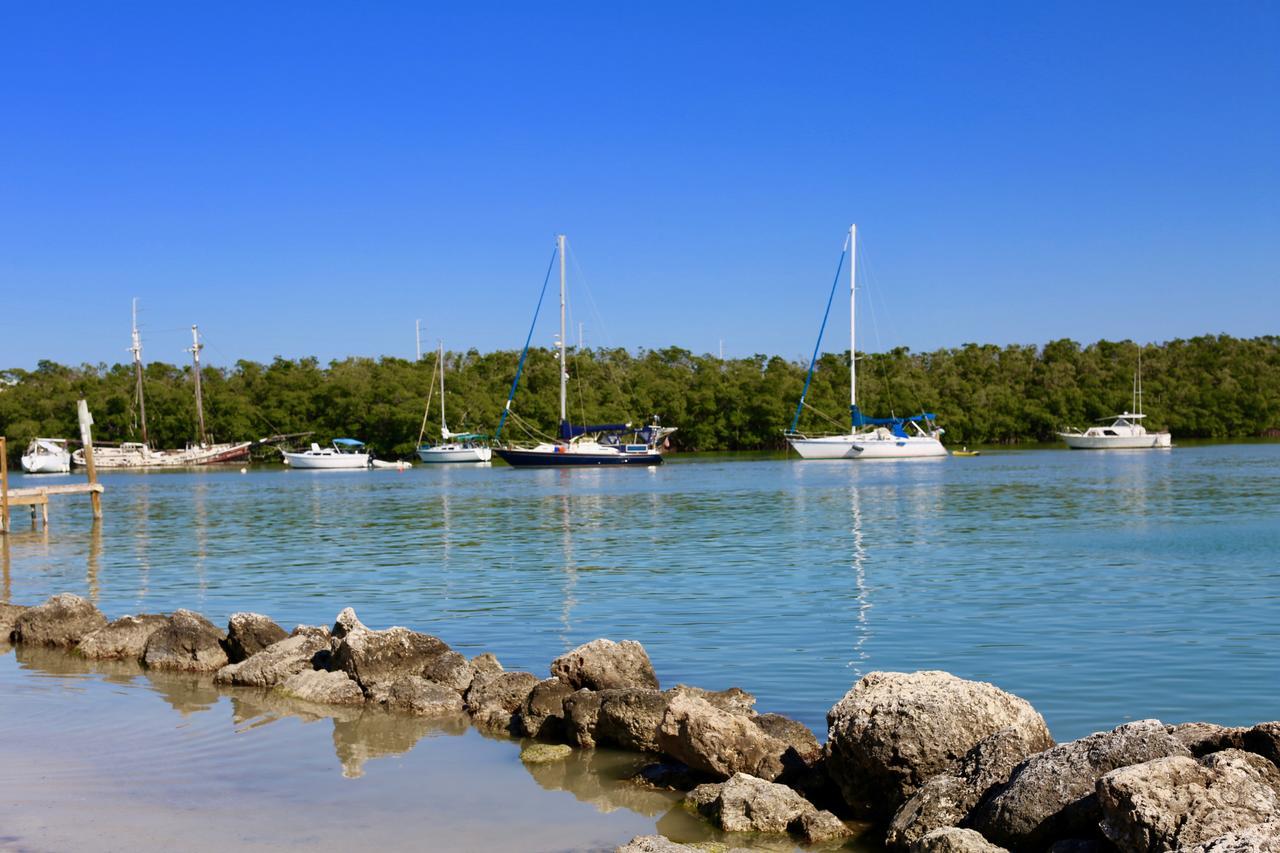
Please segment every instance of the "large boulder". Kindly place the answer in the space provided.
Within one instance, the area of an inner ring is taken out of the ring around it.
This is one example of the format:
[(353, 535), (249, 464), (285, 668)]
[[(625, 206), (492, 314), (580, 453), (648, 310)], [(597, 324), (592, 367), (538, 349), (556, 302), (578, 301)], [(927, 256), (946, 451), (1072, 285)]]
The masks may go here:
[(958, 825), (990, 789), (1007, 781), (1018, 764), (1038, 750), (1038, 737), (1029, 737), (1026, 730), (1007, 726), (975, 744), (964, 757), (953, 773), (941, 774), (926, 781), (894, 814), (886, 837), (886, 844), (892, 848), (907, 848), (935, 829)]
[(989, 842), (979, 833), (971, 829), (951, 827), (946, 827), (933, 830), (914, 842), (910, 848), (911, 853), (1008, 853), (1005, 849)]
[(318, 632), (299, 634), (281, 639), (250, 657), (220, 668), (214, 678), (216, 683), (261, 687), (272, 687), (282, 683), (298, 673), (319, 668), (316, 664), (316, 658), (323, 653), (327, 655), (329, 645), (328, 638)]
[(1280, 721), (1273, 721), (1258, 724), (1244, 732), (1242, 739), (1242, 748), (1263, 756), (1280, 767)]
[(1268, 821), (1268, 822), (1232, 831), (1195, 846), (1182, 848), (1178, 853), (1280, 853), (1280, 821)]
[(593, 736), (598, 743), (614, 745), (623, 749), (641, 752), (659, 752), (658, 729), (663, 719), (668, 703), (667, 696), (657, 690), (649, 689), (624, 688), (599, 691), (600, 706)]
[(23, 606), (4, 603), (0, 603), (0, 644), (8, 643), (16, 621), (19, 615), (29, 608)]
[(1043, 848), (1057, 838), (1093, 839), (1098, 836), (1097, 826), (1101, 816), (1095, 793), (1097, 781), (1112, 770), (1169, 756), (1191, 756), (1187, 747), (1167, 732), (1159, 720), (1143, 720), (1123, 725), (1111, 731), (1096, 733), (1076, 741), (1062, 744), (1030, 757), (1015, 770), (1007, 785), (995, 788), (970, 814), (968, 822), (988, 838), (1011, 848)]
[(727, 778), (736, 773), (744, 773), (769, 781), (777, 779), (784, 771), (783, 758), (791, 747), (788, 743), (765, 732), (750, 718), (716, 708), (705, 699), (685, 694), (678, 694), (670, 697), (661, 723), (657, 731), (657, 745), (660, 751), (683, 762), (689, 766), (721, 778)]
[(1112, 843), (1127, 851), (1166, 851), (1204, 843), (1229, 832), (1280, 818), (1280, 769), (1261, 756), (1240, 750), (1231, 749), (1212, 753), (1198, 761), (1188, 756), (1172, 756), (1118, 769), (1103, 776), (1097, 784), (1097, 796), (1103, 814), (1102, 831)]
[(465, 695), (465, 708), (479, 728), (491, 731), (513, 734), (517, 733), (513, 725), (513, 718), (538, 682), (537, 676), (526, 672), (504, 672), (493, 674), (478, 674)]
[(76, 648), (76, 652), (86, 658), (104, 660), (142, 660), (147, 642), (153, 633), (167, 624), (167, 617), (160, 614), (125, 615), (84, 636)]
[(286, 638), (287, 634), (278, 624), (265, 615), (247, 612), (237, 612), (229, 617), (225, 647), (229, 661), (234, 664), (251, 657), (269, 646)]
[(290, 697), (320, 704), (343, 705), (356, 705), (365, 703), (365, 697), (358, 684), (342, 672), (307, 670), (291, 676), (276, 688), (278, 692)]
[(406, 676), (391, 684), (386, 703), (389, 708), (421, 716), (437, 717), (459, 715), (465, 710), (462, 697), (454, 688), (416, 676)]
[(406, 676), (419, 676), (438, 663), (438, 659), (452, 651), (446, 643), (438, 638), (399, 627), (375, 631), (366, 629), (358, 624), (344, 627), (343, 618), (349, 611), (344, 611), (331, 633), (337, 640), (331, 656), (331, 668), (344, 671), (359, 684), (367, 696), (377, 701), (386, 701), (386, 694), (393, 683)]
[(597, 639), (581, 646), (555, 659), (550, 666), (551, 673), (576, 689), (583, 688), (598, 690), (625, 688), (659, 689), (659, 683), (646, 651), (638, 642), (627, 640), (619, 643), (606, 639)]
[(807, 840), (815, 842), (848, 835), (848, 831), (838, 819), (828, 813), (829, 819), (818, 817), (818, 809), (789, 787), (757, 778), (746, 773), (736, 773), (723, 783), (699, 785), (687, 795), (685, 802), (722, 830), (733, 832), (792, 833), (805, 836)]
[(547, 740), (564, 740), (568, 735), (565, 720), (564, 699), (574, 692), (573, 688), (557, 678), (548, 678), (537, 683), (521, 705), (518, 716), (520, 728), (525, 736)]
[(29, 608), (16, 615), (11, 634), (13, 643), (66, 648), (73, 647), (86, 635), (106, 625), (108, 620), (92, 603), (74, 594), (62, 593), (50, 597), (45, 603)]
[(828, 771), (840, 787), (848, 805), (857, 816), (886, 819), (932, 776), (954, 771), (968, 751), (981, 740), (1006, 727), (1016, 728), (1038, 750), (1054, 745), (1043, 719), (1028, 702), (990, 684), (965, 680), (942, 671), (908, 673), (872, 672), (860, 680), (828, 713)]
[(146, 643), (142, 660), (147, 667), (158, 670), (202, 672), (213, 672), (225, 666), (228, 661), (223, 645), (225, 634), (200, 614), (180, 608), (167, 619), (166, 624), (151, 634)]

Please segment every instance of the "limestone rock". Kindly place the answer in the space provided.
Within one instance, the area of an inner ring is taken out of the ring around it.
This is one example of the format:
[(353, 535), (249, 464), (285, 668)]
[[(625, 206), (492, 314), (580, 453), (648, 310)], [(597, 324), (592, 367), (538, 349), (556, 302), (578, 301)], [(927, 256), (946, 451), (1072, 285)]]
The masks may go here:
[(670, 698), (658, 732), (657, 743), (660, 751), (683, 762), (691, 767), (723, 778), (738, 773), (745, 773), (767, 781), (775, 780), (784, 771), (783, 756), (790, 747), (787, 743), (766, 733), (749, 718), (716, 708), (704, 699), (686, 695), (676, 695)]
[(389, 708), (421, 716), (439, 717), (461, 714), (464, 710), (464, 703), (461, 695), (451, 687), (430, 681), (418, 676), (406, 676), (392, 683), (388, 691), (386, 704)]
[(522, 704), (519, 711), (519, 726), (526, 737), (560, 740), (567, 738), (564, 704), (564, 699), (573, 693), (573, 688), (556, 678), (550, 678), (538, 682)]
[(817, 840), (825, 840), (850, 833), (836, 817), (820, 817), (817, 809), (791, 788), (743, 773), (736, 773), (725, 782), (697, 786), (687, 796), (685, 802), (725, 831), (805, 834)]
[(86, 635), (106, 625), (107, 619), (93, 604), (74, 594), (62, 593), (50, 597), (45, 603), (26, 609), (15, 616), (12, 632), (13, 643), (68, 648), (73, 647)]
[(334, 624), (330, 630), (331, 636), (337, 640), (341, 640), (354, 630), (369, 630), (358, 618), (353, 608), (347, 607), (342, 610), (336, 618)]
[(512, 733), (513, 716), (519, 709), (538, 681), (537, 677), (528, 672), (502, 672), (504, 673), (478, 675), (472, 682), (465, 696), (465, 708), (477, 726), (493, 731)]
[(256, 654), (274, 643), (286, 638), (287, 634), (282, 628), (267, 616), (255, 613), (237, 612), (229, 617), (225, 648), (229, 660), (232, 664), (240, 662)]
[(1008, 853), (1005, 849), (989, 842), (979, 833), (973, 830), (953, 827), (947, 827), (931, 831), (913, 844), (910, 849), (912, 853)]
[(564, 744), (555, 744), (535, 743), (524, 747), (520, 754), (520, 760), (527, 764), (540, 764), (561, 761), (573, 754), (573, 748)]
[(770, 713), (750, 717), (753, 723), (765, 733), (785, 743), (789, 748), (783, 757), (783, 762), (788, 771), (793, 770), (799, 771), (813, 767), (822, 759), (824, 753), (823, 748), (810, 728), (797, 721), (779, 714)]
[(789, 832), (807, 844), (816, 844), (846, 837), (852, 834), (847, 826), (833, 812), (816, 809), (802, 813), (789, 826)]
[(8, 643), (16, 621), (19, 615), (28, 609), (24, 606), (2, 603), (0, 603), (0, 643)]
[(484, 652), (471, 659), (470, 663), (474, 673), (499, 673), (505, 671), (503, 666), (495, 655), (489, 652)]
[(299, 699), (322, 704), (345, 705), (356, 705), (365, 703), (365, 697), (359, 686), (343, 672), (335, 672), (311, 670), (300, 672), (288, 678), (277, 688), (281, 693)]
[(168, 618), (166, 623), (152, 634), (147, 640), (143, 656), (143, 663), (150, 669), (198, 672), (210, 672), (218, 670), (229, 662), (222, 644), (226, 635), (201, 615), (192, 611), (179, 609)]
[(474, 671), (469, 660), (459, 652), (447, 651), (437, 656), (423, 669), (422, 676), (428, 680), (449, 688), (461, 695), (468, 689), (473, 679)]
[(590, 749), (596, 747), (595, 732), (601, 705), (601, 698), (598, 692), (585, 689), (580, 689), (565, 697), (562, 703), (565, 717), (566, 739), (583, 749)]
[(943, 671), (909, 673), (873, 672), (864, 677), (828, 712), (828, 771), (840, 787), (850, 808), (858, 815), (887, 818), (929, 778), (956, 770), (962, 758), (975, 744), (1003, 728), (1012, 727), (1025, 733), (1026, 740), (1043, 750), (1053, 744), (1044, 721), (1029, 703), (988, 683), (963, 680)]
[(1260, 755), (1268, 759), (1274, 764), (1280, 767), (1280, 721), (1259, 723), (1244, 733), (1242, 748)]
[(399, 627), (376, 631), (365, 629), (357, 625), (344, 625), (343, 617), (348, 611), (343, 610), (332, 632), (335, 637), (342, 634), (332, 652), (330, 667), (345, 672), (358, 683), (367, 696), (378, 701), (386, 701), (386, 692), (394, 682), (406, 676), (420, 676), (443, 655), (453, 652), (448, 645), (438, 638)]
[(1235, 830), (1280, 818), (1280, 769), (1261, 756), (1241, 750), (1230, 749), (1209, 754), (1198, 761), (1188, 756), (1172, 756), (1118, 769), (1103, 776), (1097, 784), (1097, 796), (1103, 815), (1101, 827), (1108, 840), (1127, 851), (1163, 851), (1201, 844)]
[(596, 690), (623, 688), (640, 688), (659, 689), (659, 683), (647, 654), (639, 643), (629, 640), (616, 643), (607, 639), (597, 639), (581, 646), (555, 659), (551, 665), (551, 674), (574, 687)]
[(1213, 752), (1231, 748), (1244, 749), (1244, 734), (1248, 729), (1244, 727), (1227, 727), (1207, 722), (1189, 722), (1175, 725), (1166, 726), (1166, 730), (1176, 739), (1183, 743), (1194, 757), (1200, 758)]
[(637, 836), (627, 843), (616, 848), (614, 853), (702, 853), (702, 848), (673, 842), (661, 835), (650, 835), (648, 836)]
[(1190, 756), (1186, 746), (1169, 734), (1158, 720), (1145, 720), (1126, 724), (1108, 732), (1095, 733), (1079, 740), (1059, 745), (1031, 757), (1017, 768), (1006, 786), (994, 789), (970, 814), (969, 823), (989, 839), (1010, 847), (1045, 847), (1054, 839), (1069, 838), (1091, 839), (1097, 837), (1097, 825), (1101, 817), (1095, 793), (1096, 781), (1112, 770), (1169, 756)]
[(248, 658), (236, 663), (232, 663), (219, 669), (214, 678), (216, 683), (261, 687), (271, 687), (284, 682), (297, 673), (319, 668), (315, 665), (317, 655), (329, 652), (328, 638), (313, 632), (283, 638)]
[(658, 731), (668, 704), (667, 696), (654, 689), (631, 689), (609, 689), (599, 691), (600, 705), (593, 737), (598, 743), (611, 744), (624, 749), (640, 752), (659, 752)]
[(166, 624), (168, 618), (159, 614), (125, 615), (84, 636), (77, 647), (77, 652), (85, 658), (104, 660), (141, 660), (148, 640), (152, 634)]
[(679, 684), (667, 691), (671, 695), (684, 694), (703, 698), (715, 707), (729, 712), (746, 716), (755, 716), (753, 708), (756, 699), (752, 694), (737, 687), (733, 687), (719, 691), (713, 691), (687, 685)]
[(1203, 843), (1190, 847), (1183, 848), (1177, 853), (1280, 853), (1280, 821), (1268, 821), (1268, 822), (1232, 831)]

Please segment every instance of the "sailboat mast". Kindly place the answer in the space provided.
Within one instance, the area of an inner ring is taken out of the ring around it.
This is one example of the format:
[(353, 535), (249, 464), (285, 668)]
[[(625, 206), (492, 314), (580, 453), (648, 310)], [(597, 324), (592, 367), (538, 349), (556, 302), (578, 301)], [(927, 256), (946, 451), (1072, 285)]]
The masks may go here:
[(442, 439), (448, 439), (448, 432), (445, 415), (444, 369), (444, 357), (443, 344), (442, 339), (439, 343), (438, 357), (440, 378), (441, 412), (441, 417)]
[(135, 371), (136, 389), (141, 427), (142, 442), (149, 445), (145, 407), (142, 363), (141, 358), (142, 347), (136, 320), (136, 312), (137, 298), (133, 298), (132, 303), (132, 344), (130, 349), (133, 355)]
[(856, 224), (851, 224), (849, 235), (850, 299), (850, 400), (851, 408), (857, 406), (856, 397)]
[(191, 328), (193, 337), (193, 347), (189, 350), (193, 355), (193, 365), (195, 389), (195, 397), (198, 421), (198, 440), (201, 445), (208, 444), (206, 432), (202, 400), (202, 393), (200, 359), (199, 355), (202, 345), (199, 341), (197, 326), (193, 324)]
[(560, 356), (559, 360), (560, 380), (560, 420), (561, 424), (567, 423), (567, 383), (566, 340), (566, 262), (565, 249), (566, 239), (564, 234), (557, 235), (557, 242), (559, 258), (560, 290), (560, 329), (559, 344)]

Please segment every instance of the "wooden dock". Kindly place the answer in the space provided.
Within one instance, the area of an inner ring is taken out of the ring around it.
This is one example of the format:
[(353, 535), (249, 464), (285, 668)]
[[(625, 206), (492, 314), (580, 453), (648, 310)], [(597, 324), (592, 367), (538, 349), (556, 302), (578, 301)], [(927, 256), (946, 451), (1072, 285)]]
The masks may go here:
[(93, 457), (91, 430), (92, 420), (84, 400), (78, 402), (82, 437), (85, 451), (87, 482), (10, 489), (8, 481), (7, 439), (0, 435), (0, 535), (7, 534), (11, 531), (11, 506), (30, 506), (32, 529), (36, 529), (38, 516), (47, 530), (48, 524), (48, 505), (50, 496), (61, 495), (81, 495), (86, 494), (90, 496), (94, 519), (102, 518), (101, 496), (105, 489), (97, 480)]

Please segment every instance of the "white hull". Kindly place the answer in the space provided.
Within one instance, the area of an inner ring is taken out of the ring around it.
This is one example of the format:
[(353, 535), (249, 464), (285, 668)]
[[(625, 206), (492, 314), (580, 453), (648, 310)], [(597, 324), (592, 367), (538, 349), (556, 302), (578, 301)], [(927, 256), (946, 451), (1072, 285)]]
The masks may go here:
[(1171, 433), (1151, 433), (1140, 435), (1091, 435), (1072, 433), (1058, 433), (1070, 449), (1152, 449), (1171, 448)]
[(467, 447), (458, 445), (444, 445), (431, 447), (420, 447), (417, 452), (419, 457), (423, 463), (468, 463), (487, 462), (491, 461), (492, 451), (488, 446)]
[[(153, 451), (145, 445), (129, 444), (119, 447), (94, 447), (95, 469), (125, 469), (189, 467), (240, 461), (248, 458), (252, 442), (241, 442), (188, 447), (182, 450), (169, 450)], [(77, 466), (85, 466), (84, 452), (81, 448), (73, 454), (72, 459)]]
[(35, 456), (29, 456), (25, 455), (21, 457), (21, 465), (24, 472), (30, 474), (65, 474), (70, 472), (71, 458), (70, 453), (65, 453), (58, 456), (47, 454), (42, 454)]
[(948, 456), (948, 452), (938, 439), (931, 436), (887, 437), (871, 433), (855, 433), (844, 435), (826, 436), (814, 438), (787, 438), (790, 445), (804, 459), (892, 459)]
[(369, 453), (328, 453), (314, 454), (310, 452), (283, 452), (285, 462), (291, 467), (299, 469), (369, 469)]

